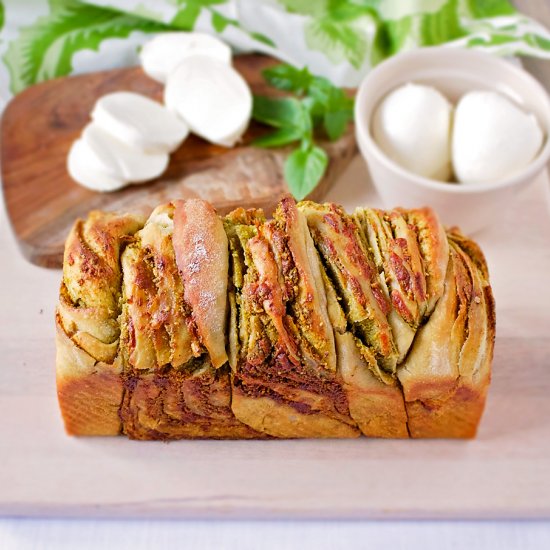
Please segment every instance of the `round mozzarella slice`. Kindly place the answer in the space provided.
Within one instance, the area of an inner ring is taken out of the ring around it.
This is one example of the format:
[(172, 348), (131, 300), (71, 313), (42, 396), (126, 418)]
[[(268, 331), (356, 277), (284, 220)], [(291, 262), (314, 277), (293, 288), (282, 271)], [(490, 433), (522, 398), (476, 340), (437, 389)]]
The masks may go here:
[(168, 164), (169, 158), (168, 153), (148, 153), (128, 145), (114, 137), (94, 122), (86, 126), (82, 134), (82, 139), (93, 152), (101, 166), (101, 170), (112, 177), (131, 182), (144, 182), (160, 176), (165, 170)]
[(117, 190), (125, 186), (126, 182), (102, 171), (102, 166), (93, 152), (90, 148), (82, 139), (78, 139), (73, 144), (70, 149), (67, 161), (67, 168), (70, 175), (76, 182), (85, 187), (92, 190), (102, 192), (109, 192)]
[(199, 55), (186, 58), (170, 75), (165, 88), (164, 97), (166, 106), (177, 113), (188, 125), (192, 132), (215, 144), (231, 147), (238, 141), (248, 126), (252, 110), (252, 95), (247, 83), (233, 68), (215, 59)]
[(149, 153), (164, 153), (171, 152), (178, 148), (187, 136), (189, 131), (187, 125), (178, 117), (160, 104), (143, 95), (131, 92), (122, 91), (105, 95), (97, 101), (91, 115), (96, 124), (108, 133), (131, 146)]
[(224, 42), (210, 35), (196, 32), (169, 32), (158, 35), (143, 46), (140, 55), (142, 67), (145, 73), (152, 78), (162, 83), (166, 82), (169, 75), (185, 58), (194, 55), (204, 55), (218, 60), (230, 66), (232, 57), (231, 50)]

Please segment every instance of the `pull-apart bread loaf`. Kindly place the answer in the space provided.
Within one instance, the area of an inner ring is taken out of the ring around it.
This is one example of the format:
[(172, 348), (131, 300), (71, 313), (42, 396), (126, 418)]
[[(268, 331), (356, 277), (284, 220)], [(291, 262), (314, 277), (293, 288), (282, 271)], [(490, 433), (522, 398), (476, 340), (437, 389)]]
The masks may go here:
[(482, 413), (489, 381), (495, 330), (494, 306), (485, 260), (477, 245), (454, 230), (446, 232), (431, 209), (381, 211), (363, 208), (350, 215), (334, 204), (298, 203), (285, 196), (269, 221), (260, 210), (238, 209), (221, 218), (209, 204), (200, 200), (175, 201), (156, 208), (147, 221), (135, 216), (92, 212), (86, 221), (77, 221), (66, 243), (63, 276), (57, 313), (57, 383), (59, 400), (67, 432), (76, 435), (125, 435), (137, 439), (222, 438), (385, 437), (391, 438), (474, 437)]

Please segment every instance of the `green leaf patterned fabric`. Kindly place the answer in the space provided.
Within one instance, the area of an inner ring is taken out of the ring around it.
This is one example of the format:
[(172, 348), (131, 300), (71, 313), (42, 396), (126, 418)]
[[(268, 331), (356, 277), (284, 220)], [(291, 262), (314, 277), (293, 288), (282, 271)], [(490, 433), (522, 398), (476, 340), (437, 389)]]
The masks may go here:
[(11, 90), (15, 93), (34, 83), (70, 73), (72, 69), (72, 58), (74, 53), (83, 49), (97, 50), (103, 40), (114, 37), (125, 38), (136, 29), (148, 32), (167, 30), (166, 26), (160, 23), (139, 18), (125, 13), (112, 11), (81, 3), (75, 0), (64, 1), (58, 0), (51, 0), (50, 5), (52, 9), (50, 14), (37, 20), (32, 26), (22, 29), (18, 39), (11, 42), (3, 59), (10, 73), (11, 79)]
[(137, 63), (139, 46), (154, 33), (176, 30), (195, 30), (217, 34), (238, 51), (255, 50), (270, 54), (299, 67), (308, 66), (312, 73), (324, 76), (341, 86), (355, 86), (369, 69), (385, 58), (407, 49), (443, 44), (453, 47), (479, 48), (500, 55), (529, 55), (550, 58), (550, 32), (535, 21), (517, 12), (509, 0), (130, 0), (0, 0), (0, 96), (4, 104), (14, 94), (37, 82), (64, 75)]

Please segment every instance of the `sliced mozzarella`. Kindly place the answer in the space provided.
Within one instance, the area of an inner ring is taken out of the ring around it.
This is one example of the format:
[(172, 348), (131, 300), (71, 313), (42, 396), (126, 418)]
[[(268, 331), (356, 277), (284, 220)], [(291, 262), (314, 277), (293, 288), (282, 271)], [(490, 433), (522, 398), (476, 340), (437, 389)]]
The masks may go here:
[(103, 166), (90, 147), (82, 139), (78, 139), (73, 144), (69, 152), (67, 163), (68, 171), (70, 175), (76, 182), (85, 187), (95, 191), (106, 192), (114, 191), (123, 187), (128, 183), (123, 180), (106, 173), (102, 170)]
[(196, 32), (169, 32), (160, 34), (144, 45), (141, 51), (140, 56), (142, 67), (145, 73), (152, 78), (162, 83), (166, 82), (169, 75), (185, 58), (194, 55), (202, 55), (214, 58), (228, 65), (231, 63), (231, 49), (224, 42), (210, 35)]
[(197, 55), (186, 59), (170, 74), (165, 89), (164, 98), (166, 106), (180, 115), (194, 133), (213, 143), (228, 147), (233, 146), (240, 138), (248, 126), (252, 110), (252, 95), (246, 82), (233, 68), (215, 59)]
[(129, 146), (111, 135), (94, 122), (86, 126), (82, 134), (83, 141), (87, 144), (99, 161), (103, 172), (113, 177), (130, 182), (144, 182), (160, 176), (165, 170), (170, 156), (166, 153), (146, 153), (136, 148)]
[(96, 124), (108, 133), (129, 145), (147, 152), (157, 152), (164, 153), (171, 152), (178, 148), (187, 136), (189, 131), (187, 125), (178, 117), (162, 105), (145, 96), (131, 92), (121, 91), (102, 96), (96, 103), (91, 115)]

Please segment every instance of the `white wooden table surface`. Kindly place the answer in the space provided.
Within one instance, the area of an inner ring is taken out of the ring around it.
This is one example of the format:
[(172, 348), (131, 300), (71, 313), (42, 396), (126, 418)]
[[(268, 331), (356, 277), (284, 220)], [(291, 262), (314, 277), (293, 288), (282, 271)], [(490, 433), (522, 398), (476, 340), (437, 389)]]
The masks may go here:
[[(395, 445), (396, 457), (389, 456), (383, 442), (374, 453), (389, 461), (389, 468), (403, 467), (403, 452), (411, 458), (411, 487), (419, 476), (428, 479), (433, 473), (433, 483), (425, 483), (426, 502), (435, 497), (438, 504), (418, 517), (454, 517), (447, 504), (454, 503), (456, 517), (464, 516), (463, 505), (477, 501), (470, 491), (480, 491), (481, 517), (514, 517), (509, 508), (520, 505), (522, 518), (548, 516), (550, 508), (550, 432), (544, 419), (550, 417), (550, 285), (544, 284), (550, 271), (550, 221), (548, 180), (541, 180), (530, 188), (514, 205), (515, 216), (505, 215), (500, 224), (476, 236), (488, 256), (497, 303), (498, 336), (495, 365), (496, 375), (478, 442), (409, 448)], [(56, 405), (53, 371), (52, 319), (60, 273), (29, 265), (18, 253), (2, 212), (0, 219), (0, 346), (3, 367), (0, 373), (0, 414), (5, 429), (0, 444), (0, 503), (10, 492), (24, 497), (50, 489), (53, 515), (82, 515), (77, 506), (63, 512), (58, 503), (87, 481), (90, 471), (84, 471), (81, 480), (73, 475), (77, 468), (91, 469), (109, 446), (105, 441), (76, 443), (63, 435)], [(234, 544), (219, 538), (221, 533), (239, 534), (239, 549), (250, 548), (262, 532), (287, 540), (290, 549), (305, 528), (312, 535), (299, 540), (314, 542), (317, 548), (332, 548), (352, 540), (393, 541), (393, 548), (405, 547), (406, 540), (414, 540), (425, 549), (434, 548), (432, 535), (437, 531), (439, 549), (452, 548), (458, 526), (471, 540), (470, 548), (487, 548), (479, 545), (491, 540), (495, 548), (545, 548), (541, 541), (550, 540), (549, 523), (508, 522), (503, 528), (497, 524), (395, 523), (396, 529), (369, 522), (283, 522), (183, 523), (142, 522), (32, 521), (1, 520), (0, 525), (0, 548), (39, 548), (37, 541), (55, 541), (54, 548), (72, 548), (85, 532), (94, 540), (133, 540), (132, 549), (162, 533), (168, 545), (186, 532), (193, 533), (195, 543), (208, 547), (234, 548)], [(356, 160), (331, 194), (349, 209), (356, 204), (377, 204), (361, 160)], [(322, 453), (328, 458), (331, 448), (299, 443), (303, 469), (309, 456), (315, 468)], [(389, 517), (400, 516), (395, 510), (406, 504), (401, 493), (384, 500), (381, 486), (375, 484), (374, 491), (389, 508)], [(63, 451), (76, 447), (87, 449), (91, 457), (81, 465), (68, 463)], [(454, 470), (457, 481), (451, 493), (441, 495), (441, 485), (449, 484), (445, 463)], [(341, 497), (334, 495), (337, 517), (346, 517)], [(465, 459), (466, 473), (458, 470), (457, 452)], [(47, 514), (48, 497), (34, 513)], [(274, 449), (275, 459), (284, 460), (285, 449)], [(125, 447), (126, 464), (131, 464), (132, 447)], [(442, 455), (437, 458), (425, 454), (429, 448)], [(122, 445), (112, 456), (120, 463)], [(138, 506), (131, 515), (147, 516)], [(251, 510), (244, 516), (266, 517)], [(128, 495), (113, 495), (122, 503)], [(271, 469), (274, 464), (267, 455), (265, 461)], [(486, 508), (493, 496), (493, 512)], [(438, 515), (436, 507), (441, 506), (447, 510)], [(344, 460), (348, 467), (355, 468), (353, 461)], [(289, 518), (288, 508), (279, 515)], [(131, 547), (122, 541), (118, 548)], [(38, 471), (42, 464), (48, 475)], [(26, 430), (36, 430), (31, 438)], [(351, 513), (347, 517), (366, 517)], [(354, 448), (342, 446), (347, 453)], [(141, 456), (134, 459), (143, 465)], [(200, 516), (207, 517), (204, 507)], [(97, 486), (98, 494), (106, 494)]]
[[(132, 442), (122, 438), (71, 438), (64, 434), (55, 395), (53, 320), (61, 271), (34, 267), (20, 256), (4, 220), (0, 234), (0, 304), (0, 348), (3, 365), (0, 371), (0, 416), (3, 420), (3, 436), (0, 440), (0, 514), (91, 517), (298, 518), (360, 519), (371, 518), (550, 518), (550, 421), (550, 359), (550, 270), (548, 180), (545, 173), (503, 215), (499, 222), (476, 237), (487, 257), (497, 308), (497, 334), (492, 382), (487, 407), (476, 441), (330, 440), (255, 442), (191, 441), (170, 443)], [(351, 210), (357, 205), (379, 205), (361, 158), (356, 159), (329, 195)]]

